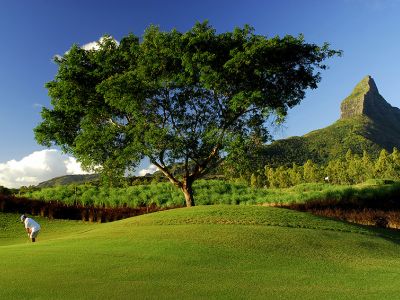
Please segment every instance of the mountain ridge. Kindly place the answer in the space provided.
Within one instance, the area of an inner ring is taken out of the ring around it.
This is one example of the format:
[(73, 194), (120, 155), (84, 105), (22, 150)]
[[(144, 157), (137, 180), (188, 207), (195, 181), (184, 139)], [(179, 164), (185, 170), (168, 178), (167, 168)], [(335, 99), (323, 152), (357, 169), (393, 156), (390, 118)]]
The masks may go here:
[(35, 187), (42, 188), (60, 186), (72, 184), (83, 184), (88, 182), (92, 182), (93, 183), (98, 182), (100, 177), (99, 174), (80, 174), (76, 175), (67, 175), (56, 177), (46, 181), (41, 182)]
[(355, 87), (351, 93), (342, 101), (340, 106), (341, 114), (340, 118), (335, 122), (325, 128), (314, 130), (302, 136), (292, 137), (285, 139), (278, 140), (270, 144), (265, 146), (263, 153), (263, 163), (275, 166), (293, 164), (291, 163), (304, 164), (306, 160), (310, 159), (317, 163), (324, 164), (333, 159), (337, 159), (343, 157), (349, 149), (354, 153), (361, 155), (365, 151), (375, 158), (383, 148), (391, 152), (394, 147), (400, 148), (400, 109), (392, 106), (381, 96), (374, 80), (369, 74), (361, 80)]

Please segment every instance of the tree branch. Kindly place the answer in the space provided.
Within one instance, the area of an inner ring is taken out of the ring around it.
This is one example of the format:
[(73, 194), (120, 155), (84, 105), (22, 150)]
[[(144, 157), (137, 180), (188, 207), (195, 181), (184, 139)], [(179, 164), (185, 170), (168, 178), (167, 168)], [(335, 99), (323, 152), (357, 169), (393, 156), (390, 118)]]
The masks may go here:
[(154, 160), (151, 160), (151, 163), (155, 165), (170, 181), (172, 183), (177, 187), (180, 188), (182, 187), (182, 183), (174, 177), (170, 171), (165, 167), (162, 166)]
[(194, 172), (189, 176), (192, 177), (194, 179), (201, 177), (201, 175), (204, 170), (207, 166), (212, 160), (212, 159), (216, 157), (216, 156), (219, 152), (221, 145), (222, 144), (218, 143), (217, 144), (213, 149), (208, 157), (200, 164), (196, 164), (196, 166)]

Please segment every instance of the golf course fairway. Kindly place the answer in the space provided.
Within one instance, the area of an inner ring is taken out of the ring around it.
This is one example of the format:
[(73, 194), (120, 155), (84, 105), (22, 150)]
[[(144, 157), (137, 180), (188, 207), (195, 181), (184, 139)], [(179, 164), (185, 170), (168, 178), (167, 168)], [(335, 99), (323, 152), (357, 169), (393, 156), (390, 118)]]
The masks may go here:
[(400, 299), (400, 232), (355, 225), (279, 208), (256, 206), (224, 206), (220, 205), (177, 209), (144, 215), (110, 223), (94, 224), (61, 220), (50, 220), (34, 217), (43, 226), (36, 243), (30, 243), (17, 214), (0, 213), (0, 299)]

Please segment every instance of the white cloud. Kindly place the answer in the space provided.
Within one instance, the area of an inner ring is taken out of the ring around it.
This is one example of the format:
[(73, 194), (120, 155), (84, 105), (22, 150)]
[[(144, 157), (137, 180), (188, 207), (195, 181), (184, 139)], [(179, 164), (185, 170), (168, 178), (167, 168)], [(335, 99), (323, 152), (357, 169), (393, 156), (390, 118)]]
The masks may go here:
[(99, 48), (98, 41), (94, 41), (89, 43), (82, 45), (84, 46), (81, 46), (82, 49), (87, 50), (98, 50)]
[[(104, 37), (101, 37), (99, 40), (90, 42), (85, 44), (81, 46), (81, 48), (88, 51), (91, 50), (97, 50), (101, 47), (99, 47), (99, 43), (100, 43), (103, 41)], [(59, 54), (55, 54), (52, 59), (51, 61), (54, 62), (54, 60), (60, 60), (64, 57), (63, 56)], [(113, 41), (119, 46), (120, 42), (112, 37)], [(67, 50), (64, 54), (64, 55), (69, 53), (69, 50)]]
[[(103, 41), (104, 37), (102, 37), (97, 41), (90, 42), (81, 46), (82, 49), (87, 50), (98, 50), (99, 48), (99, 43), (101, 43)], [(113, 39), (116, 44), (119, 45), (119, 42), (117, 40)]]
[[(66, 175), (85, 174), (89, 174), (89, 172), (82, 170), (81, 165), (75, 158), (64, 154), (60, 151), (55, 149), (50, 149), (48, 150), (36, 151), (24, 157), (20, 160), (10, 160), (0, 164), (0, 186), (4, 186), (10, 188), (17, 188), (24, 186), (36, 185), (41, 182), (57, 177)], [(134, 173), (140, 176), (143, 176), (150, 173), (151, 174), (158, 170), (156, 166), (147, 162), (143, 164), (143, 168)]]
[(152, 174), (158, 170), (156, 166), (152, 164), (147, 168), (145, 168), (138, 171), (138, 175), (141, 176), (143, 176), (147, 174)]
[(82, 170), (81, 165), (81, 163), (77, 161), (74, 157), (69, 157), (65, 160), (64, 161), (66, 167), (67, 173), (68, 174), (72, 174), (70, 175), (77, 174), (90, 174), (87, 172)]
[(80, 174), (88, 174), (88, 172), (83, 171), (79, 162), (74, 158), (61, 153), (61, 151), (53, 149), (47, 150), (37, 151), (30, 154), (18, 161), (16, 160), (11, 160), (4, 163), (0, 163), (0, 185), (12, 188), (16, 188), (23, 186), (35, 185), (42, 182), (58, 176)]
[(54, 61), (56, 59), (60, 60), (64, 57), (62, 55), (56, 54), (55, 56), (54, 54), (52, 61)]

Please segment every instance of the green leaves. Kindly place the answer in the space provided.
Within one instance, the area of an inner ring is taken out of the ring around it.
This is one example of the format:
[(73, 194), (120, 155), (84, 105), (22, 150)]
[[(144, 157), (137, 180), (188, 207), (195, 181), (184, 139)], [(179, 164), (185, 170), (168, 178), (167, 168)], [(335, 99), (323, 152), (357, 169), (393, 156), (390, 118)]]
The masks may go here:
[[(107, 166), (118, 169), (118, 173), (135, 166), (144, 155), (163, 168), (163, 174), (173, 174), (167, 170), (173, 165), (183, 164), (184, 176), (191, 182), (205, 174), (232, 151), (238, 137), (245, 144), (255, 144), (266, 141), (269, 137), (266, 118), (274, 114), (282, 121), (289, 108), (298, 104), (304, 97), (304, 91), (308, 88), (315, 88), (320, 80), (320, 74), (314, 70), (322, 68), (321, 61), (339, 53), (324, 45), (320, 47), (305, 43), (302, 36), (296, 38), (291, 36), (269, 38), (255, 34), (254, 29), (248, 25), (225, 33), (219, 33), (206, 22), (195, 24), (192, 29), (184, 33), (173, 30), (166, 32), (155, 26), (148, 27), (141, 39), (131, 34), (123, 38), (119, 45), (111, 36), (105, 36), (98, 42), (98, 49), (85, 50), (75, 45), (61, 58), (55, 58), (59, 68), (54, 80), (46, 84), (54, 108), (42, 110), (43, 122), (35, 129), (36, 139), (44, 145), (57, 144), (72, 153), (88, 167)], [(176, 182), (176, 178), (169, 179)]]

